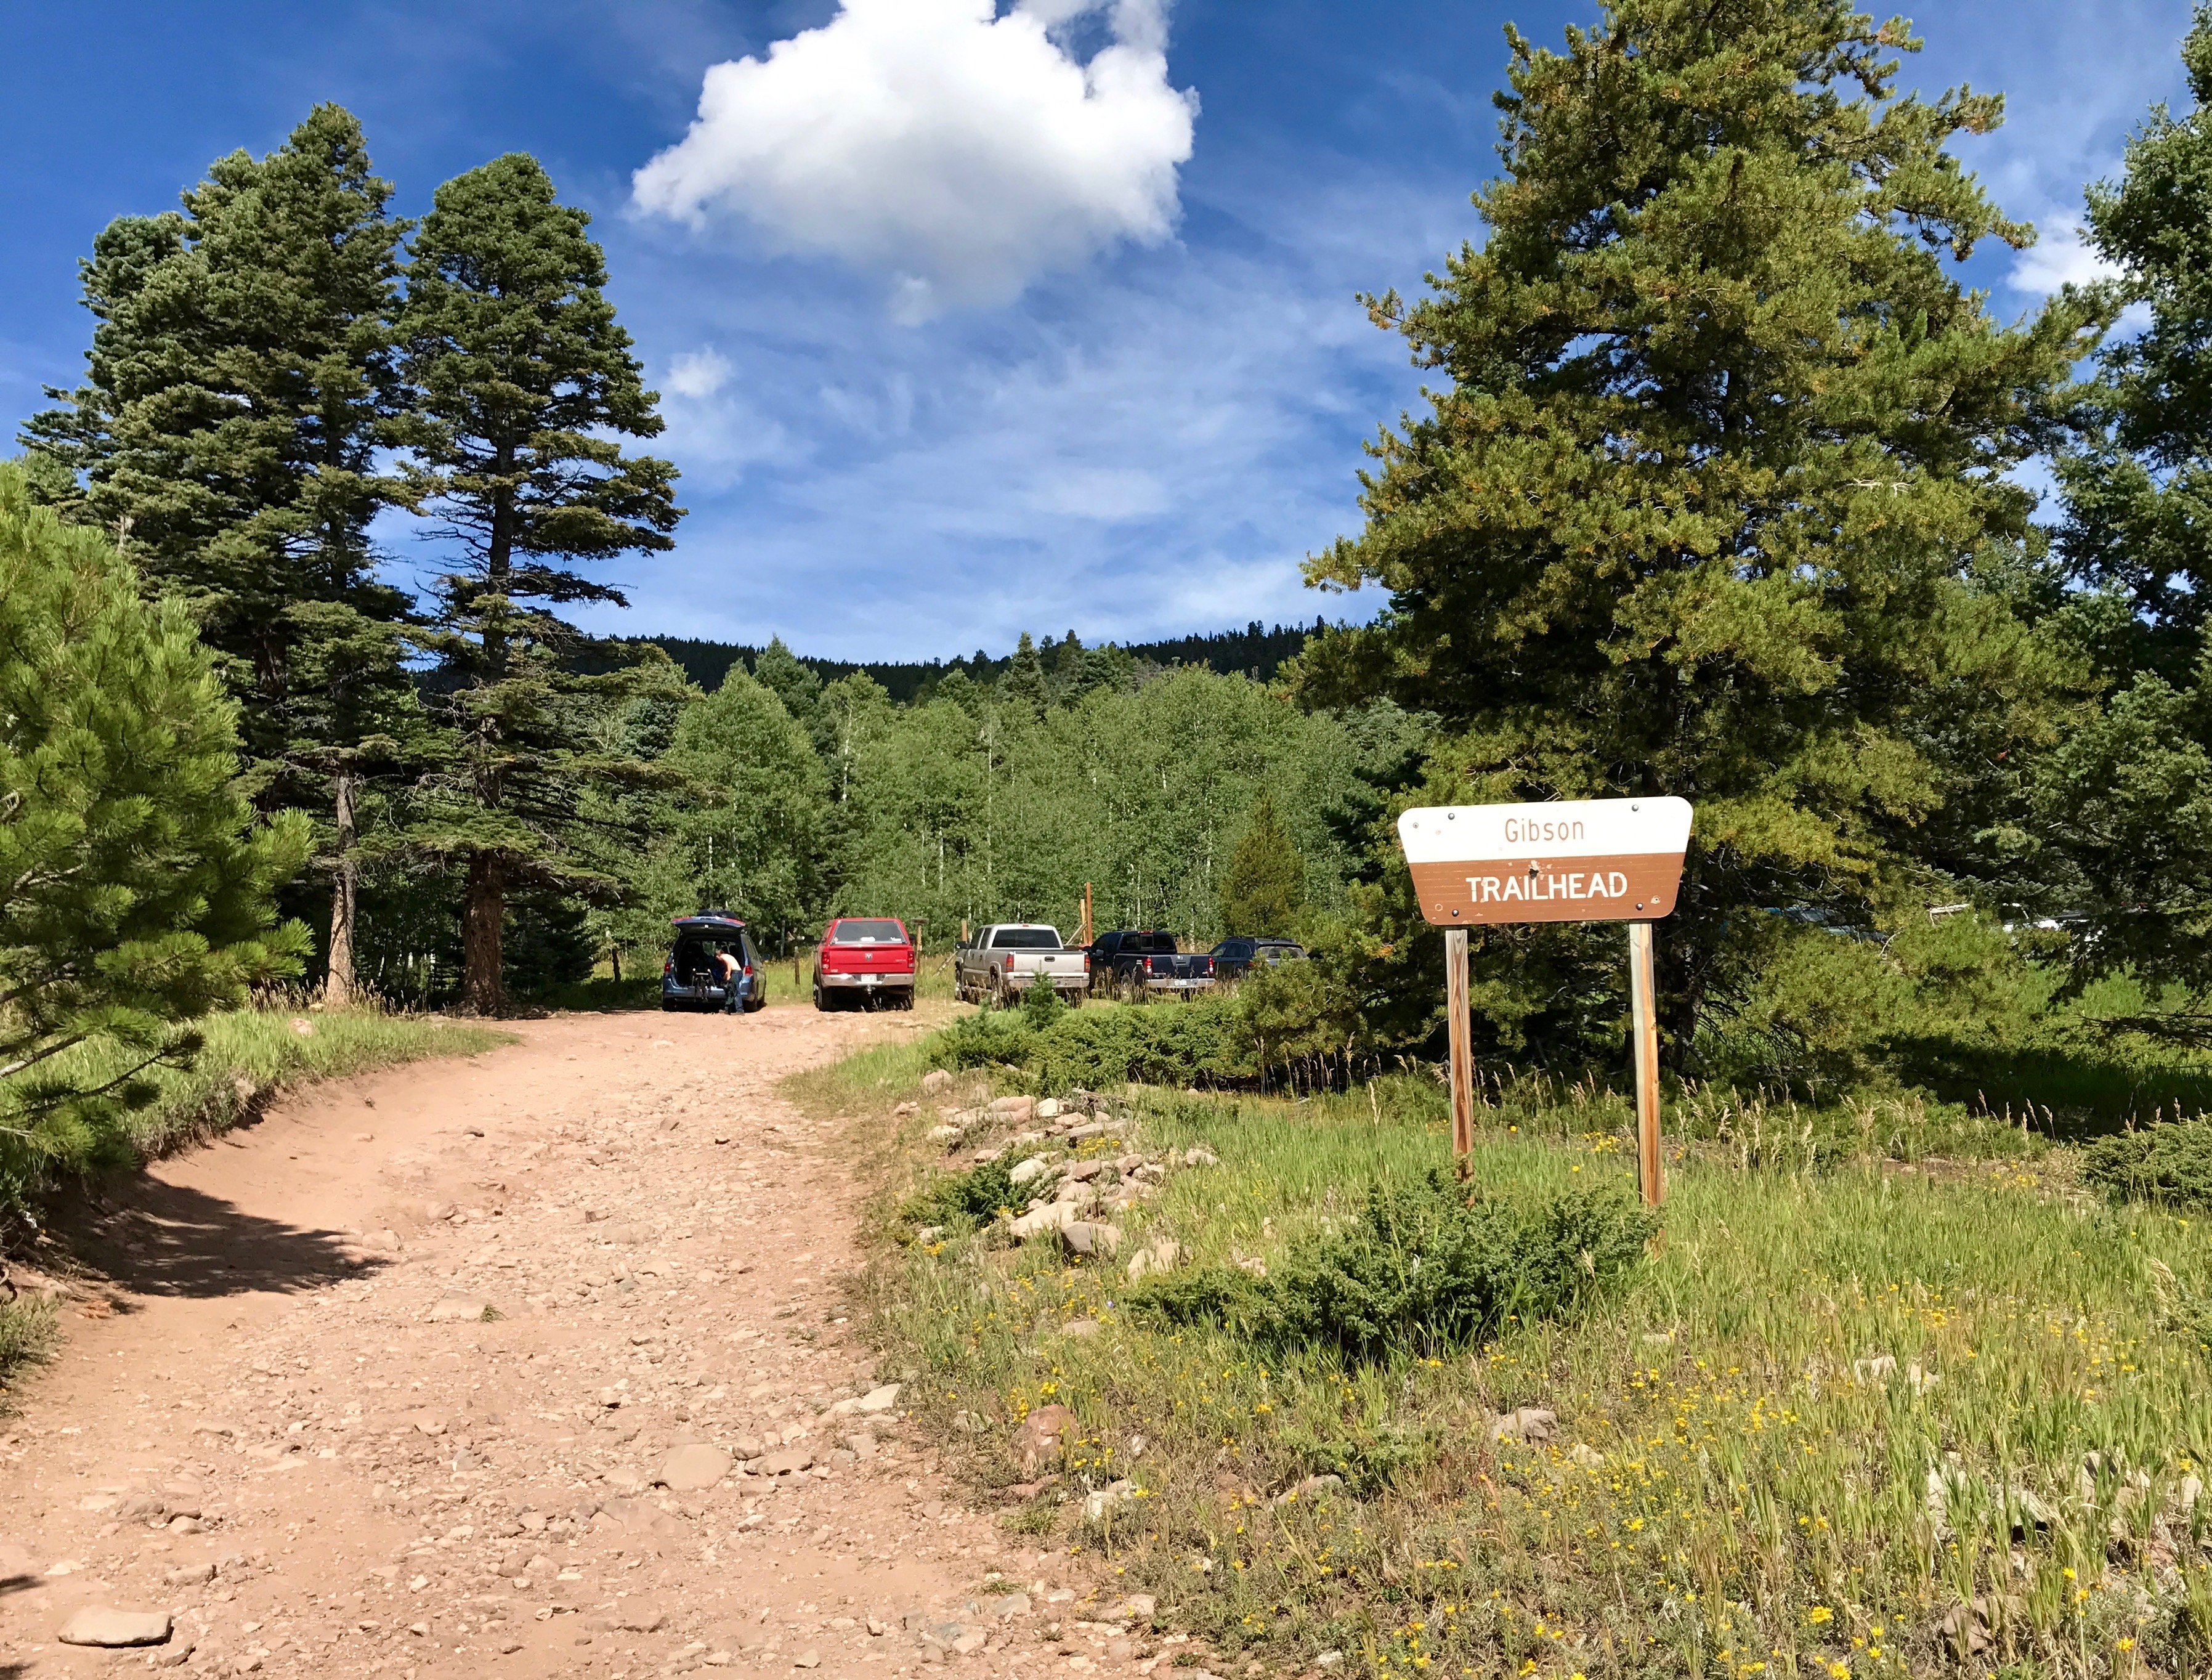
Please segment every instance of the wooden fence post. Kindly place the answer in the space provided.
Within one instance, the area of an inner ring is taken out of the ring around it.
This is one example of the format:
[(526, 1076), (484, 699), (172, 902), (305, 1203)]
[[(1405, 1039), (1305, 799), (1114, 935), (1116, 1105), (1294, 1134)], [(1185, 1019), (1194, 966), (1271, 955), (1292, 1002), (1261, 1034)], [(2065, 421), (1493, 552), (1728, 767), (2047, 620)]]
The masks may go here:
[(1659, 1206), (1664, 1193), (1660, 1153), (1660, 1099), (1652, 923), (1630, 921), (1628, 927), (1632, 1009), (1632, 1035), (1638, 1129), (1638, 1155), (1639, 1185), (1643, 1201), (1650, 1206)]
[(1462, 1180), (1468, 1176), (1473, 1142), (1471, 1044), (1468, 1002), (1468, 940), (1466, 928), (1449, 928), (1445, 930), (1446, 980), (1451, 1113), (1451, 1141), (1456, 1170)]

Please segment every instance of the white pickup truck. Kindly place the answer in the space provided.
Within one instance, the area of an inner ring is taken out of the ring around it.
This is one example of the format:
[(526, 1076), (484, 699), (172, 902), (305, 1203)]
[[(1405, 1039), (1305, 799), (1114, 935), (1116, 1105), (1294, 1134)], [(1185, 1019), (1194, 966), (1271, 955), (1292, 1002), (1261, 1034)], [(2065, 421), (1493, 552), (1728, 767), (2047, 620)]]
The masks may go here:
[(1042, 974), (1066, 1003), (1079, 1004), (1089, 988), (1088, 955), (1085, 950), (1065, 948), (1057, 928), (1045, 924), (994, 924), (984, 927), (956, 951), (954, 968), (955, 994), (962, 1001), (1012, 1004)]

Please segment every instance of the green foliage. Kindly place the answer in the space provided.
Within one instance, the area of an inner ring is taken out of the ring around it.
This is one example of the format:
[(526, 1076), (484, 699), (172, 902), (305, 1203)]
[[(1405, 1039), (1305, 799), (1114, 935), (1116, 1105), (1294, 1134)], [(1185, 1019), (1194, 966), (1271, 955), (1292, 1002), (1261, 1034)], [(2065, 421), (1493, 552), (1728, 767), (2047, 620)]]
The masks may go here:
[(965, 1230), (992, 1222), (1002, 1213), (1018, 1209), (1028, 1200), (1025, 1193), (1018, 1191), (1009, 1176), (1016, 1160), (1004, 1157), (962, 1172), (937, 1174), (922, 1191), (908, 1200), (901, 1210), (901, 1220), (915, 1229), (933, 1227)]
[(1271, 796), (1263, 791), (1254, 805), (1223, 879), (1220, 913), (1224, 933), (1263, 936), (1287, 936), (1294, 931), (1304, 903), (1305, 867), (1304, 859), (1282, 825)]
[[(301, 865), (309, 843), (305, 819), (289, 814), (257, 829), (237, 784), (235, 715), (182, 602), (143, 603), (135, 574), (108, 539), (30, 504), (21, 472), (0, 464), (0, 1202), (21, 1196), (53, 1172), (90, 1169), (120, 1159), (129, 1112), (153, 1099), (152, 1068), (188, 1062), (198, 1038), (185, 1023), (242, 1001), (248, 988), (295, 971), (307, 942), (303, 928), (276, 922), (274, 890)], [(119, 1059), (91, 1074), (71, 1051), (112, 1045)]]
[(1042, 973), (1033, 977), (1032, 983), (1021, 997), (1019, 1007), (1025, 1024), (1036, 1032), (1048, 1029), (1069, 1007), (1060, 996), (1057, 989)]
[[(1893, 53), (1917, 45), (1847, 7), (1780, 0), (1620, 0), (1554, 53), (1513, 35), (1509, 90), (1498, 95), (1505, 173), (1475, 195), (1487, 236), (1451, 254), (1428, 299), (1372, 298), (1371, 313), (1441, 376), (1429, 411), (1380, 439), (1364, 492), (1365, 531), (1310, 563), (1316, 584), (1384, 587), (1392, 604), (1375, 625), (1323, 637), (1303, 659), (1304, 692), (1318, 701), (1387, 695), (1440, 715), (1451, 740), (1424, 793), (1480, 800), (1676, 793), (1698, 808), (1679, 910), (1658, 927), (1668, 1054), (1686, 1062), (1702, 1013), (1745, 976), (1735, 937), (1758, 910), (1817, 906), (1843, 923), (1871, 927), (1899, 882), (1994, 868), (1984, 843), (2016, 783), (2015, 757), (2048, 740), (2079, 670), (2027, 624), (1987, 573), (2033, 562), (2033, 496), (2010, 477), (2059, 413), (2058, 393), (2106, 311), (2071, 293), (2008, 328), (1946, 267), (1990, 239), (2024, 245), (2032, 232), (2002, 217), (1947, 149), (2001, 120), (1992, 95), (1894, 96)], [(1497, 964), (1508, 1026), (1566, 996), (1574, 1013), (1595, 977), (1571, 934), (1487, 934), (1487, 946), (1556, 953), (1545, 974)]]
[(316, 849), (332, 873), (331, 996), (341, 1001), (350, 989), (357, 808), (365, 779), (420, 763), (427, 732), (408, 668), (407, 596), (376, 577), (370, 522), (402, 494), (379, 460), (392, 441), (402, 399), (392, 330), (403, 223), (386, 213), (392, 186), (373, 173), (358, 122), (339, 106), (321, 104), (266, 157), (240, 151), (217, 161), (175, 215), (118, 220), (100, 235), (84, 272), (85, 304), (98, 316), (87, 383), (24, 428), (46, 477), (42, 501), (123, 535), (149, 587), (189, 601), (241, 710), (241, 735), (259, 806), (298, 805), (325, 813)]
[(2098, 1140), (2082, 1151), (2081, 1178), (2115, 1202), (2132, 1201), (2199, 1211), (2212, 1209), (2212, 1120), (2203, 1117), (2160, 1123)]
[(618, 438), (655, 436), (664, 424), (604, 289), (606, 271), (584, 212), (562, 205), (535, 160), (509, 154), (441, 186), (414, 244), (400, 325), (411, 405), (404, 430), (409, 494), (466, 558), (440, 582), (434, 634), (454, 753), (432, 779), (419, 843), (465, 863), (463, 998), (471, 1007), (494, 1013), (506, 1005), (501, 940), (507, 892), (538, 885), (600, 898), (623, 895), (621, 873), (623, 792), (666, 782), (665, 772), (601, 740), (606, 715), (642, 694), (681, 692), (673, 668), (658, 649), (596, 648), (616, 669), (580, 674), (585, 638), (553, 609), (577, 602), (623, 604), (620, 592), (574, 569), (629, 551), (665, 551), (682, 510), (673, 504), (674, 467), (659, 458), (624, 455)]
[(1438, 1169), (1413, 1184), (1376, 1186), (1351, 1220), (1297, 1245), (1263, 1277), (1231, 1266), (1177, 1273), (1132, 1289), (1126, 1305), (1179, 1325), (1212, 1324), (1235, 1329), (1271, 1350), (1329, 1347), (1351, 1360), (1373, 1361), (1407, 1351), (1430, 1357), (1466, 1347), (1511, 1319), (1526, 1324), (1570, 1319), (1620, 1284), (1641, 1262), (1659, 1223), (1654, 1214), (1621, 1195), (1556, 1195), (1532, 1202), (1480, 1198)]
[[(664, 911), (682, 915), (708, 903), (747, 918), (767, 949), (781, 949), (785, 928), (804, 928), (823, 898), (829, 810), (827, 772), (806, 730), (770, 686), (733, 667), (713, 697), (684, 712), (664, 762), (690, 780), (692, 790), (666, 826), (678, 848), (680, 886)], [(696, 882), (696, 894), (686, 898), (684, 889)]]

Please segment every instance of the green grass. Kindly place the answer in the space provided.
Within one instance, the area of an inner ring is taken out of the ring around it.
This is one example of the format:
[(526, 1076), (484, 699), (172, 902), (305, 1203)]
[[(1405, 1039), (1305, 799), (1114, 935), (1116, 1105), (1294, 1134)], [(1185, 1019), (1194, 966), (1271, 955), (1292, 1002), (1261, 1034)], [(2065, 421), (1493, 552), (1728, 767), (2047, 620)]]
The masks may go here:
[[(2103, 1206), (2078, 1190), (2074, 1152), (1972, 1107), (1891, 1095), (1810, 1111), (1735, 1093), (1694, 1092), (1672, 1106), (1665, 1236), (1623, 1293), (1571, 1324), (1510, 1324), (1484, 1345), (1356, 1363), (1311, 1348), (1274, 1357), (1220, 1330), (1172, 1330), (1119, 1310), (1131, 1287), (1121, 1272), (982, 1234), (900, 1249), (887, 1217), (871, 1290), (888, 1365), (909, 1371), (936, 1439), (963, 1443), (979, 1495), (1020, 1479), (1006, 1445), (1017, 1421), (1042, 1403), (1069, 1404), (1084, 1430), (1058, 1488), (1006, 1518), (1095, 1558), (1110, 1582), (1159, 1594), (1164, 1619), (1286, 1667), (1338, 1649), (1349, 1672), (1505, 1676), (2149, 1675), (2212, 1672), (2212, 1500), (2187, 1502), (2212, 1449), (2212, 1373), (2194, 1304), (2212, 1300), (2206, 1224), (2177, 1213)], [(1303, 1236), (1339, 1227), (1371, 1184), (1407, 1182), (1446, 1159), (1441, 1093), (1417, 1076), (1303, 1103), (1138, 1094), (1143, 1147), (1210, 1147), (1219, 1166), (1181, 1171), (1127, 1227), (1128, 1244), (1172, 1234), (1193, 1264), (1279, 1263)], [(1489, 1192), (1544, 1194), (1633, 1176), (1620, 1099), (1522, 1080), (1492, 1088), (1471, 1174)], [(915, 1093), (928, 1045), (885, 1046), (794, 1083), (802, 1102), (879, 1116)], [(891, 1207), (935, 1171), (931, 1106), (878, 1130), (869, 1170)], [(1558, 1414), (1549, 1442), (1493, 1441), (1492, 1420), (1520, 1406)], [(1082, 1493), (1127, 1476), (1140, 1491), (1098, 1524), (1084, 1520)], [(1075, 1317), (1103, 1327), (1080, 1341), (1050, 1333)], [(1345, 1486), (1283, 1497), (1316, 1471)]]

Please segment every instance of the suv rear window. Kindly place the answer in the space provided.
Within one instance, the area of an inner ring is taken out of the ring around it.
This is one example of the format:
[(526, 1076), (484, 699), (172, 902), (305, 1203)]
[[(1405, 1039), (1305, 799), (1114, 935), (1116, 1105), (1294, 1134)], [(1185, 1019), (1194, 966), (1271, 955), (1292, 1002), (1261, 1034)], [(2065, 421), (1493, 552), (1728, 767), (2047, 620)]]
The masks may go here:
[(899, 923), (890, 919), (849, 919), (839, 922), (835, 928), (833, 943), (842, 945), (888, 943), (905, 943), (905, 937)]
[(993, 938), (993, 948), (1015, 950), (1060, 950), (1062, 942), (1055, 929), (1046, 928), (1006, 928), (999, 930)]

